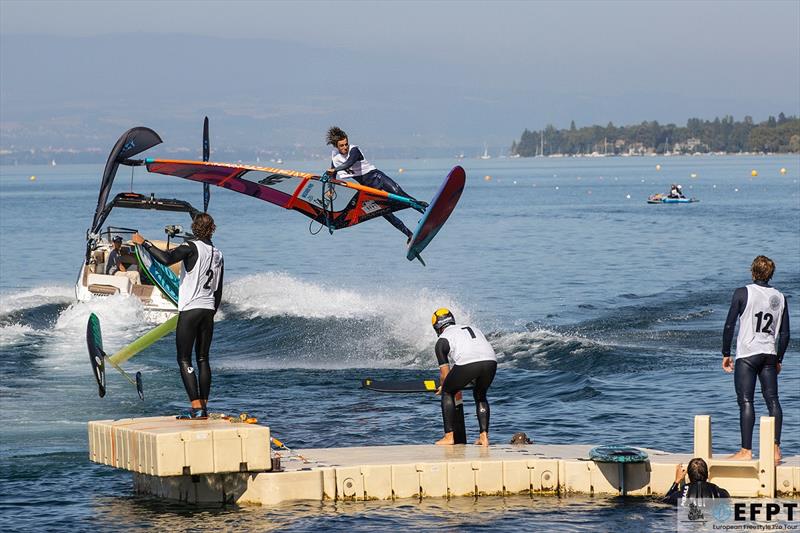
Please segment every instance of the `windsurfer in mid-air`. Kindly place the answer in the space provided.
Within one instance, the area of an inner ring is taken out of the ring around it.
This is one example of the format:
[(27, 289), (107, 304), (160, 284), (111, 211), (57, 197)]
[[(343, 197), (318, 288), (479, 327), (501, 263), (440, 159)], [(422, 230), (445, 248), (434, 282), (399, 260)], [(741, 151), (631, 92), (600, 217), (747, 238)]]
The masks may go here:
[[(332, 145), (334, 149), (331, 155), (331, 168), (326, 172), (331, 176), (341, 180), (351, 178), (360, 184), (366, 186), (409, 198), (423, 207), (419, 211), (423, 213), (428, 204), (413, 198), (400, 187), (397, 183), (366, 160), (358, 146), (349, 144), (348, 136), (341, 128), (334, 126), (328, 130), (326, 138), (327, 144)], [(383, 217), (396, 228), (405, 234), (410, 241), (412, 233), (399, 218), (390, 212)]]
[[(179, 314), (176, 331), (177, 358), (184, 386), (191, 401), (191, 409), (188, 415), (179, 418), (204, 418), (208, 416), (207, 405), (211, 384), (211, 372), (209, 362), (209, 354), (214, 328), (214, 316), (220, 305), (223, 281), (224, 265), (222, 252), (212, 244), (211, 238), (216, 228), (212, 217), (206, 213), (200, 213), (193, 218), (192, 232), (196, 238), (168, 251), (161, 250), (137, 233), (132, 236), (133, 242), (143, 246), (155, 260), (165, 265), (182, 263), (178, 301)], [(195, 347), (197, 367), (192, 367), (192, 350)]]

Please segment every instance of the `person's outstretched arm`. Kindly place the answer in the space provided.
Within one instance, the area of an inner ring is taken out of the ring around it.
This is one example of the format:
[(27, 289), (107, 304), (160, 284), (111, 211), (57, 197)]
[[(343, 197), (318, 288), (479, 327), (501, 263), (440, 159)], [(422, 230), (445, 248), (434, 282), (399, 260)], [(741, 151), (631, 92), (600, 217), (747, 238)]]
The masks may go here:
[(133, 235), (132, 240), (135, 243), (143, 246), (151, 255), (154, 259), (160, 263), (168, 266), (182, 261), (186, 261), (187, 270), (191, 270), (197, 258), (196, 248), (193, 244), (186, 242), (177, 247), (167, 251), (162, 250), (156, 247), (149, 241), (145, 240), (143, 236), (137, 232)]

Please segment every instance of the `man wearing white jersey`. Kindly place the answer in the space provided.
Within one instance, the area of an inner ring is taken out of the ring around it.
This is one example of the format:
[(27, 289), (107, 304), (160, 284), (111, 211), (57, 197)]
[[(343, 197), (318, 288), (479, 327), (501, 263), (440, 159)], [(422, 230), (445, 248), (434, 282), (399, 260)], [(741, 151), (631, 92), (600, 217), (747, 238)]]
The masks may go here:
[[(410, 198), (423, 207), (419, 212), (424, 212), (424, 208), (429, 204), (415, 199), (409, 195), (393, 180), (365, 159), (358, 146), (350, 145), (347, 135), (341, 128), (334, 126), (327, 131), (326, 142), (334, 147), (331, 156), (331, 166), (327, 173), (338, 179), (353, 179), (360, 184), (394, 194)], [(410, 239), (413, 234), (403, 223), (400, 219), (390, 212), (383, 217)]]
[(456, 410), (455, 395), (474, 381), (473, 393), (480, 430), (480, 435), (475, 444), (489, 447), (488, 435), (490, 412), (486, 394), (495, 376), (497, 365), (495, 353), (491, 345), (477, 327), (468, 325), (457, 325), (451, 312), (445, 308), (440, 308), (432, 315), (432, 325), (439, 338), (435, 346), (435, 351), (440, 370), (440, 388), (442, 412), (445, 436), (435, 443), (439, 445), (453, 445)]
[[(224, 262), (222, 252), (211, 243), (211, 238), (216, 228), (212, 217), (204, 212), (193, 217), (192, 229), (195, 239), (188, 241), (169, 251), (162, 251), (137, 233), (133, 237), (133, 242), (142, 245), (156, 261), (166, 265), (182, 262), (178, 302), (179, 313), (176, 334), (177, 358), (183, 382), (191, 403), (191, 409), (188, 415), (179, 418), (208, 418), (207, 405), (211, 384), (211, 372), (209, 362), (209, 354), (214, 328), (214, 316), (220, 304), (223, 284)], [(192, 348), (196, 351), (196, 367), (192, 366)]]
[[(783, 358), (790, 339), (788, 308), (785, 296), (778, 290), (767, 285), (775, 270), (775, 263), (766, 256), (760, 255), (754, 259), (751, 268), (753, 283), (736, 289), (724, 327), (722, 352), (723, 356), (722, 368), (729, 373), (734, 373), (735, 388), (740, 411), (741, 449), (730, 458), (746, 460), (752, 459), (752, 436), (755, 420), (755, 414), (753, 404), (756, 378), (760, 380), (762, 393), (771, 417), (775, 417), (775, 460), (781, 459), (780, 442), (782, 423), (782, 411), (778, 396), (777, 377), (781, 370)], [(739, 324), (735, 360), (731, 356), (731, 345), (737, 320)]]

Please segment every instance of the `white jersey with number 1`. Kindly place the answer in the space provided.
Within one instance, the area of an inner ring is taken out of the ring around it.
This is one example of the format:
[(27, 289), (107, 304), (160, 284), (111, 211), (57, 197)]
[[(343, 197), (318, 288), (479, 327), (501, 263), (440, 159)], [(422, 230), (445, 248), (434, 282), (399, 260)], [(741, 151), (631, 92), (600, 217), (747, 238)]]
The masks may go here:
[(776, 347), (776, 337), (781, 325), (785, 302), (783, 294), (775, 288), (751, 284), (746, 286), (747, 292), (747, 301), (746, 306), (740, 317), (739, 329), (737, 341), (736, 359), (747, 357), (758, 354), (777, 354)]
[(188, 273), (184, 267), (181, 271), (178, 304), (178, 311), (184, 311), (194, 309), (215, 309), (215, 301), (214, 294), (218, 287), (223, 263), (223, 257), (220, 250), (199, 240), (192, 240), (197, 250), (198, 257), (194, 267)]
[(496, 356), (494, 350), (483, 334), (477, 327), (466, 325), (455, 324), (445, 328), (440, 337), (446, 339), (448, 342), (450, 350), (448, 356), (452, 364), (462, 366), (471, 363), (482, 361), (496, 361)]

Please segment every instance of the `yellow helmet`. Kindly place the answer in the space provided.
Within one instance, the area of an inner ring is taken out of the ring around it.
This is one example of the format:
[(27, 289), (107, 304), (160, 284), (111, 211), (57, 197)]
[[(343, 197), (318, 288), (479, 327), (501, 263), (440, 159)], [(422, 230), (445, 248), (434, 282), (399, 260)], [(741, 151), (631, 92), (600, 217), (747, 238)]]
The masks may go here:
[(433, 313), (432, 318), (432, 325), (437, 334), (440, 335), (446, 326), (450, 325), (455, 324), (455, 320), (453, 315), (449, 309), (445, 308), (439, 308)]

